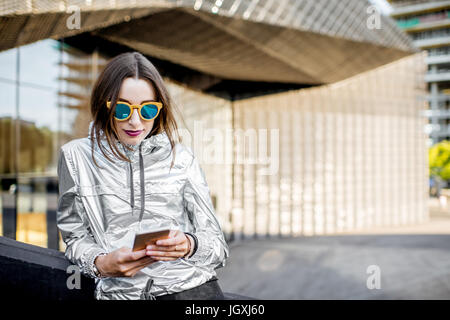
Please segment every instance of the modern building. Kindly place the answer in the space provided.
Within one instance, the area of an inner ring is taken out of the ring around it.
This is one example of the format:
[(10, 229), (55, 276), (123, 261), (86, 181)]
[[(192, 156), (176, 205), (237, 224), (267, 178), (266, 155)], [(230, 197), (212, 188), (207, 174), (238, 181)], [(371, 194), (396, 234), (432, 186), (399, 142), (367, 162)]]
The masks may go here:
[[(7, 1), (0, 9), (0, 54), (22, 55), (30, 45), (39, 44), (44, 39), (58, 39), (57, 51), (61, 55), (54, 61), (59, 67), (56, 99), (52, 109), (60, 114), (58, 137), (54, 151), (66, 140), (84, 135), (89, 121), (87, 102), (90, 84), (106, 61), (121, 52), (137, 50), (146, 55), (162, 74), (184, 120), (181, 133), (186, 144), (192, 147), (205, 172), (218, 218), (228, 239), (268, 236), (291, 236), (333, 234), (375, 227), (418, 223), (428, 219), (428, 170), (425, 108), (424, 54), (415, 48), (410, 38), (397, 27), (395, 21), (377, 11), (371, 2), (359, 0), (338, 1), (190, 0), (91, 1)], [(10, 84), (12, 96), (0, 110), (18, 110), (7, 114), (18, 119), (28, 114), (21, 101), (20, 88), (29, 83), (16, 79), (12, 68)], [(8, 201), (7, 220), (3, 204), (3, 230), (17, 231), (11, 221), (25, 213)], [(54, 221), (49, 204), (45, 220), (48, 234)], [(14, 175), (20, 187), (24, 172), (1, 172)], [(20, 193), (2, 192), (3, 198), (24, 197)], [(49, 177), (56, 177), (51, 163), (46, 169)], [(49, 234), (46, 242), (54, 244), (54, 235)], [(17, 154), (12, 161), (21, 162), (24, 157)], [(0, 82), (1, 92), (6, 92), (6, 82)], [(36, 123), (44, 115), (34, 116)]]
[(450, 1), (431, 1), (427, 0), (419, 1), (390, 1), (394, 9), (390, 15), (397, 20), (397, 25), (412, 37), (415, 46), (419, 48), (427, 51), (426, 63), (428, 67), (428, 71), (425, 77), (429, 93), (426, 98), (431, 108), (425, 113), (429, 120), (428, 130), (430, 137), (429, 143), (433, 144), (445, 139), (450, 139)]

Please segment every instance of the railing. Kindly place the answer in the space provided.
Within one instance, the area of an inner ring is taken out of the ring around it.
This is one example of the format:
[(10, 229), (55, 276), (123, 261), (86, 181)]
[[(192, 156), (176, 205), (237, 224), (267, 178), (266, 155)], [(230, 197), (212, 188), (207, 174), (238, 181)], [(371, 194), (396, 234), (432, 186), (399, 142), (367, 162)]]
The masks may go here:
[(413, 42), (416, 47), (423, 48), (430, 48), (436, 46), (446, 45), (450, 45), (450, 36), (444, 36), (440, 37), (432, 38), (418, 40), (414, 40)]
[(450, 70), (441, 70), (437, 72), (430, 72), (426, 74), (424, 78), (426, 82), (435, 82), (446, 81), (450, 81)]
[(450, 118), (450, 110), (424, 110), (422, 114), (427, 117), (432, 118), (442, 118), (447, 119), (445, 118)]

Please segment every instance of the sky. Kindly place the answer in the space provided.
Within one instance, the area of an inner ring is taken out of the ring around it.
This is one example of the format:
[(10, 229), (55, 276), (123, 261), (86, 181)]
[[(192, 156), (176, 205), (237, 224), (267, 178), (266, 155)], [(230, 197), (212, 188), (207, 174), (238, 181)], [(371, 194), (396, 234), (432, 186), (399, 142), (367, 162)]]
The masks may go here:
[(372, 3), (378, 7), (383, 14), (388, 15), (392, 10), (392, 8), (390, 4), (385, 0), (368, 0)]

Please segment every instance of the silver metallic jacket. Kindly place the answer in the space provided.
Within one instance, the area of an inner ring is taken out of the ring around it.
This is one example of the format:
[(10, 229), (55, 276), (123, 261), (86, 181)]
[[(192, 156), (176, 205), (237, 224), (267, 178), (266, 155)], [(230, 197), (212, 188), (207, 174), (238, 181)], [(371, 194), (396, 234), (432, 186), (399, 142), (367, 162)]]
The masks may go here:
[[(215, 269), (224, 266), (229, 254), (229, 249), (215, 215), (204, 173), (190, 148), (180, 143), (176, 144), (174, 166), (170, 169), (174, 154), (167, 136), (164, 132), (143, 140), (133, 151), (128, 151), (117, 141), (118, 146), (130, 159), (131, 163), (119, 159), (110, 154), (113, 162), (106, 159), (96, 144), (94, 148), (96, 161), (100, 168), (93, 163), (91, 152), (91, 142), (89, 137), (70, 141), (61, 148), (58, 167), (59, 191), (57, 223), (66, 246), (65, 256), (80, 268), (82, 273), (94, 278), (96, 282), (95, 299), (154, 299), (155, 296), (183, 291), (201, 285), (216, 275)], [(162, 228), (176, 229), (194, 234), (198, 240), (198, 250), (190, 257), (172, 261), (156, 262), (144, 268), (133, 277), (119, 277), (97, 278), (93, 271), (94, 260), (99, 254), (111, 252), (122, 247), (132, 247), (135, 233)], [(101, 143), (107, 147), (106, 140), (102, 139)]]

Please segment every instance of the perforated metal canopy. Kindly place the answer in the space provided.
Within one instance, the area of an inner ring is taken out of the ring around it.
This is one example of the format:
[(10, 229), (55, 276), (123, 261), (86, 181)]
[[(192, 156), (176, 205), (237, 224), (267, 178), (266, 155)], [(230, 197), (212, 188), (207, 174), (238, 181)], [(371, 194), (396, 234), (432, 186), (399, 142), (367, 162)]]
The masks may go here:
[[(4, 1), (0, 2), (0, 51), (47, 38), (61, 38), (87, 32), (130, 47), (151, 56), (178, 64), (224, 79), (313, 84), (331, 83), (401, 58), (415, 51), (410, 39), (397, 28), (393, 20), (378, 13), (368, 0), (214, 0), (173, 0), (157, 1), (147, 0), (125, 1), (118, 0), (84, 1)], [(80, 13), (80, 29), (69, 29), (67, 22), (77, 9)]]

